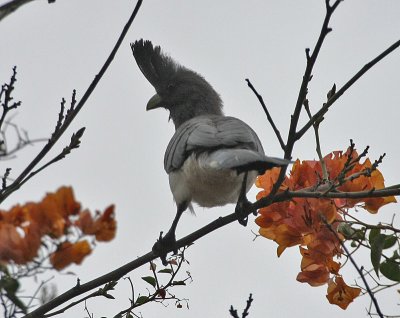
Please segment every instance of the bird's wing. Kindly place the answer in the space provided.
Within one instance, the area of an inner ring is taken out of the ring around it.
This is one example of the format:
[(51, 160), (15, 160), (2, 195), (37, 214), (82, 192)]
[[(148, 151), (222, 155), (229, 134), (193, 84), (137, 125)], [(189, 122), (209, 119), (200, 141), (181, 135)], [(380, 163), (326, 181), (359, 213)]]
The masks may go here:
[[(187, 157), (194, 153), (198, 153), (207, 152), (214, 153), (214, 157), (222, 162), (226, 162), (229, 166), (233, 166), (234, 162), (229, 158), (232, 154), (228, 150), (239, 149), (248, 150), (249, 159), (253, 160), (256, 153), (260, 155), (259, 160), (265, 155), (260, 141), (255, 132), (244, 122), (236, 118), (232, 117), (218, 116), (209, 116), (199, 116), (187, 121), (177, 129), (166, 150), (164, 161), (164, 167), (167, 173), (180, 168), (183, 164)], [(241, 153), (245, 156), (246, 152)], [(223, 153), (226, 149), (228, 152)], [(228, 168), (227, 165), (222, 167)]]

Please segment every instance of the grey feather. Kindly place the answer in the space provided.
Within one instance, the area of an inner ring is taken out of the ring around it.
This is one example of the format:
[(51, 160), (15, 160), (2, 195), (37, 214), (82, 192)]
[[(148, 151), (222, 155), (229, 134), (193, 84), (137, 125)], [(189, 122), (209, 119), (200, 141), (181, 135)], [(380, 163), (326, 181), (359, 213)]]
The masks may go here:
[[(180, 168), (184, 162), (193, 152), (198, 153), (206, 152), (213, 153), (218, 150), (223, 149), (246, 149), (254, 153), (253, 158), (259, 161), (266, 160), (261, 143), (254, 131), (246, 124), (238, 118), (212, 115), (206, 116), (199, 116), (187, 121), (178, 128), (171, 140), (166, 150), (164, 160), (164, 167), (167, 173)], [(238, 162), (238, 166), (248, 163), (249, 156), (246, 156), (242, 162)], [(228, 158), (224, 156), (225, 162)], [(232, 164), (231, 160), (228, 164)]]
[(208, 165), (213, 168), (217, 170), (230, 169), (235, 170), (239, 173), (246, 171), (250, 171), (255, 170), (263, 174), (265, 170), (275, 167), (283, 166), (288, 164), (288, 161), (283, 159), (265, 156), (264, 154), (247, 149), (229, 148), (231, 149), (223, 149), (214, 151), (209, 154), (208, 159)]
[(194, 117), (207, 114), (222, 115), (222, 102), (218, 94), (213, 88), (201, 75), (178, 64), (171, 58), (162, 52), (159, 46), (155, 46), (149, 41), (139, 40), (131, 44), (132, 51), (136, 61), (141, 71), (148, 80), (153, 86), (160, 97), (160, 102), (158, 107), (164, 107), (170, 111), (170, 116), (177, 128), (186, 121)]
[(144, 41), (142, 39), (131, 44), (131, 48), (136, 61), (142, 73), (153, 86), (157, 91), (162, 90), (164, 86), (176, 73), (181, 67), (176, 63), (168, 56), (162, 53), (160, 46), (153, 46), (152, 41)]

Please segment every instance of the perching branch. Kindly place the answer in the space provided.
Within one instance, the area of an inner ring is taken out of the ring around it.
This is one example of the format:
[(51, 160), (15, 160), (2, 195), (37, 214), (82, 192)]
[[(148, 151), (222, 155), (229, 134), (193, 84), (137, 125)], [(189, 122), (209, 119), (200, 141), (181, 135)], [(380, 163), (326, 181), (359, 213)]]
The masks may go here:
[[(79, 284), (48, 302), (25, 316), (23, 318), (37, 318), (41, 317), (51, 310), (80, 295), (105, 284), (112, 281), (118, 280), (130, 272), (154, 260), (159, 257), (152, 250), (146, 254), (112, 271), (84, 284)], [(273, 196), (269, 196), (262, 198), (249, 206), (246, 212), (249, 215), (260, 208), (265, 207), (277, 202), (281, 202), (289, 200), (293, 198), (301, 197), (314, 198), (356, 198), (379, 197), (396, 195), (400, 195), (400, 184), (397, 187), (371, 191), (365, 191), (349, 193), (331, 192), (330, 193), (305, 191), (287, 191), (278, 193)], [(214, 231), (238, 220), (238, 216), (235, 212), (224, 217), (220, 217), (207, 225), (177, 241), (175, 248), (183, 248)], [(164, 252), (172, 252), (173, 248)]]
[[(297, 102), (292, 116), (287, 143), (283, 142), (278, 129), (273, 127), (281, 146), (285, 152), (285, 158), (291, 158), (295, 142), (313, 125), (321, 119), (331, 105), (356, 81), (363, 75), (366, 71), (354, 77), (343, 88), (330, 97), (321, 110), (311, 117), (309, 121), (301, 130), (297, 131), (298, 122), (303, 103), (307, 95), (307, 87), (312, 75), (312, 71), (325, 37), (331, 30), (328, 25), (332, 14), (341, 1), (337, 0), (332, 6), (326, 0), (327, 10), (321, 33), (312, 54), (307, 49), (307, 64), (300, 89)], [(110, 56), (76, 107), (70, 110), (69, 115), (64, 116), (64, 109), (60, 113), (59, 122), (51, 139), (30, 165), (19, 177), (18, 182), (7, 187), (8, 192), (1, 196), (0, 202), (19, 187), (34, 170), (35, 166), (40, 162), (65, 131), (91, 94), (111, 62), (129, 27), (136, 15), (142, 1), (138, 1), (133, 13)], [(30, 318), (35, 317), (41, 317), (50, 311), (80, 295), (108, 283), (119, 279), (133, 270), (159, 257), (152, 251), (113, 271), (84, 284), (79, 284), (40, 307), (25, 316)], [(318, 191), (288, 191), (277, 193), (286, 173), (286, 168), (281, 170), (281, 174), (271, 194), (249, 206), (247, 213), (251, 213), (262, 207), (275, 203), (301, 197), (306, 198), (361, 198), (400, 195), (400, 186), (391, 187), (383, 189), (356, 192), (350, 193)], [(219, 218), (198, 230), (177, 241), (176, 248), (181, 248), (222, 227), (237, 220), (237, 215), (233, 213), (227, 216)], [(368, 68), (372, 66), (396, 48), (393, 48)], [(262, 97), (254, 90), (257, 96), (261, 97), (260, 102), (263, 106)], [(269, 123), (273, 124), (272, 117)]]

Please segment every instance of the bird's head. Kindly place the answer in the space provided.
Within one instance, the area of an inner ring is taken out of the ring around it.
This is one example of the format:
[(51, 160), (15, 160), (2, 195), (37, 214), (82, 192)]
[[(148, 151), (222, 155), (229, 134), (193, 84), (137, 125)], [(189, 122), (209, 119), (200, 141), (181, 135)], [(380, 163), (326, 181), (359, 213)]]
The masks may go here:
[(218, 94), (206, 80), (200, 75), (178, 64), (171, 58), (162, 52), (160, 46), (155, 46), (149, 41), (139, 40), (131, 44), (132, 51), (136, 61), (141, 71), (157, 92), (149, 101), (146, 108), (148, 110), (162, 107), (170, 111), (170, 117), (173, 121), (176, 128), (186, 121), (196, 116), (209, 114), (222, 115), (222, 102)]

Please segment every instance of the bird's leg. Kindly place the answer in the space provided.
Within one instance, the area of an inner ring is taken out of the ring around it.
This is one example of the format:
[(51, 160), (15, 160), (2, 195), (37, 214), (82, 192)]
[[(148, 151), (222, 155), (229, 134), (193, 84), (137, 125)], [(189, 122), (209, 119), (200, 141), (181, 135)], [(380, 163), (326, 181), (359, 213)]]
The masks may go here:
[(167, 253), (172, 250), (174, 254), (177, 254), (178, 250), (176, 247), (176, 240), (175, 233), (180, 217), (187, 208), (188, 204), (189, 203), (185, 202), (177, 205), (177, 211), (176, 215), (168, 232), (163, 236), (163, 232), (160, 232), (160, 235), (157, 241), (153, 246), (152, 251), (159, 256), (164, 266), (168, 264), (166, 260)]
[(248, 218), (248, 212), (247, 214), (248, 209), (251, 204), (251, 203), (247, 198), (246, 193), (247, 179), (248, 173), (247, 170), (244, 174), (242, 185), (237, 204), (235, 210), (236, 215), (237, 213), (237, 218), (239, 223), (244, 226), (247, 226)]

